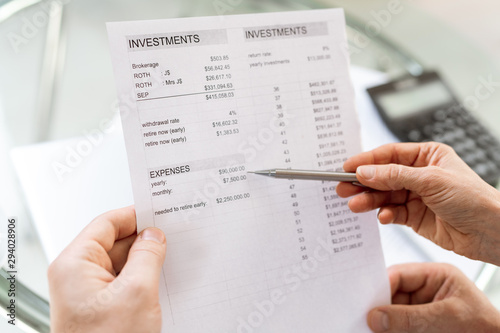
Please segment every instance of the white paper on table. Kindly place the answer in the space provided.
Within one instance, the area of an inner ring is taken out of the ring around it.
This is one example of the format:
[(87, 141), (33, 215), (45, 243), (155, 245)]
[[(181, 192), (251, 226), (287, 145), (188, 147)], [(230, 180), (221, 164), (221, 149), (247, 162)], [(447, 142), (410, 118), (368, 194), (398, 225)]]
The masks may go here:
[[(113, 121), (108, 133), (95, 131), (94, 138), (86, 136), (20, 147), (11, 150), (11, 157), (24, 192), (36, 230), (49, 263), (53, 261), (62, 251), (80, 232), (88, 224), (99, 215), (111, 210), (131, 205), (133, 201), (131, 186), (127, 173), (128, 165), (121, 127), (118, 121)], [(80, 147), (91, 147), (84, 151)]]
[(168, 248), (160, 289), (164, 332), (368, 332), (366, 313), (375, 306), (390, 303), (390, 295), (375, 214), (353, 214), (347, 206), (347, 201), (336, 196), (334, 183), (280, 180), (252, 175), (246, 171), (279, 167), (314, 169), (341, 169), (344, 159), (361, 151), (359, 122), (357, 118), (346, 50), (345, 23), (342, 9), (314, 11), (114, 23), (107, 24), (138, 221), (138, 231), (150, 226), (161, 228), (167, 236)]

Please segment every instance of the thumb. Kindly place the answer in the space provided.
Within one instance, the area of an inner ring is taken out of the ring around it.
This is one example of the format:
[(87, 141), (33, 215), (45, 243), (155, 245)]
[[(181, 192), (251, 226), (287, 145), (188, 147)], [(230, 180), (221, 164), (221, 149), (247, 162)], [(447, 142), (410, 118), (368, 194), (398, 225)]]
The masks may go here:
[(162, 268), (166, 253), (166, 239), (162, 231), (156, 228), (147, 228), (139, 234), (130, 249), (126, 263), (118, 277), (127, 281), (131, 281), (138, 286), (143, 287), (147, 290), (154, 288), (156, 294), (158, 291), (159, 281)]
[(443, 304), (435, 303), (416, 305), (393, 305), (376, 308), (369, 312), (367, 320), (370, 327), (375, 333), (384, 332), (397, 332), (420, 333), (441, 332), (446, 331), (446, 327), (449, 327), (449, 318), (443, 315)]
[(423, 191), (428, 184), (433, 184), (435, 187), (438, 176), (437, 169), (431, 172), (430, 167), (415, 168), (397, 164), (389, 164), (385, 165), (366, 165), (358, 167), (356, 171), (357, 177), (362, 184), (374, 189), (384, 191), (395, 191), (404, 189), (413, 191), (419, 193)]

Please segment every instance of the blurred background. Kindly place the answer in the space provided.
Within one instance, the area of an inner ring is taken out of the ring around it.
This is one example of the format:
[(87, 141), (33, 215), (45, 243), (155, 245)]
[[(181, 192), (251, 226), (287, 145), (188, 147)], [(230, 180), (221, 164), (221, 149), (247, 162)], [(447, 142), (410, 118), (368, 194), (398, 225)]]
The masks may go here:
[[(89, 156), (123, 151), (124, 147), (100, 144), (110, 135), (120, 136), (116, 95), (107, 37), (105, 22), (280, 11), (341, 7), (345, 10), (353, 65), (380, 74), (387, 80), (406, 74), (418, 75), (425, 70), (438, 70), (460, 100), (474, 95), (478, 85), (485, 80), (493, 81), (491, 94), (469, 111), (498, 138), (500, 131), (500, 2), (491, 0), (476, 2), (461, 0), (400, 0), (303, 0), (172, 0), (168, 1), (94, 0), (0, 0), (0, 261), (5, 257), (5, 237), (7, 216), (15, 216), (18, 220), (18, 266), (20, 286), (20, 324), (15, 327), (7, 326), (0, 317), (0, 331), (48, 332), (48, 289), (45, 271), (61, 247), (50, 247), (50, 243), (67, 244), (81, 227), (79, 220), (89, 218), (78, 210), (87, 203), (60, 214), (53, 212), (63, 205), (60, 196), (63, 192), (70, 201), (83, 201), (81, 197), (72, 197), (69, 188), (86, 183), (75, 179), (107, 167), (99, 160), (72, 155), (84, 138), (93, 145), (86, 148)], [(500, 300), (497, 289), (498, 274), (491, 268), (478, 282), (496, 306), (500, 308)], [(386, 19), (380, 17), (381, 11), (386, 11), (394, 1), (400, 4), (401, 12)], [(369, 22), (376, 23), (379, 30), (376, 36), (360, 38)], [(6, 301), (5, 278), (0, 284), (0, 301)], [(73, 164), (70, 171), (59, 168), (68, 156)], [(109, 206), (104, 205), (91, 208), (91, 214), (105, 210)], [(126, 163), (122, 153), (117, 159)], [(64, 232), (67, 225), (72, 231)]]

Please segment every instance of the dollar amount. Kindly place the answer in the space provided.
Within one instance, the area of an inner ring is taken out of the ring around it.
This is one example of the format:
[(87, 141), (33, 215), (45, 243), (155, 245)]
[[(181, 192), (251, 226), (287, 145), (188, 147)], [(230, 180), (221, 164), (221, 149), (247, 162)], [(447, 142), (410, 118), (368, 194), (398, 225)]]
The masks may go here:
[(362, 234), (360, 233), (358, 233), (358, 234), (341, 237), (340, 237), (333, 239), (332, 238), (332, 243), (335, 244), (343, 243), (348, 242), (355, 240), (358, 240), (362, 238)]
[(224, 184), (228, 184), (235, 183), (240, 181), (244, 181), (248, 178), (247, 177), (246, 175), (241, 175), (239, 176), (235, 176), (224, 178), (223, 177), (223, 182)]
[(222, 204), (250, 198), (250, 193), (242, 193), (244, 194), (239, 194), (221, 197), (220, 198), (216, 198), (216, 203), (218, 204)]
[(231, 79), (232, 77), (232, 75), (230, 74), (216, 74), (212, 75), (207, 75), (206, 77), (206, 81), (215, 81), (227, 79)]
[(216, 135), (219, 137), (220, 136), (225, 136), (237, 134), (239, 133), (239, 129), (235, 128), (236, 129), (230, 129), (218, 131), (216, 131)]
[(331, 55), (327, 54), (325, 55), (310, 56), (306, 57), (308, 58), (308, 61), (318, 61), (331, 59)]
[(317, 158), (323, 158), (335, 156), (344, 154), (348, 153), (346, 149), (339, 149), (337, 150), (332, 150), (319, 153), (316, 153)]
[(224, 175), (232, 173), (240, 172), (244, 172), (246, 170), (245, 166), (241, 165), (242, 166), (236, 166), (227, 168), (219, 169), (219, 175)]
[(206, 85), (204, 86), (205, 90), (206, 91), (210, 91), (227, 89), (231, 89), (233, 88), (233, 84), (231, 83), (223, 83), (219, 84), (214, 84)]
[(217, 65), (205, 66), (205, 71), (208, 72), (216, 71), (229, 70), (231, 68), (229, 64), (225, 64), (227, 65)]
[(221, 61), (229, 60), (229, 56), (227, 55), (222, 55), (218, 56), (211, 56), (210, 59), (212, 62)]
[(233, 120), (228, 120), (222, 121), (212, 122), (212, 124), (214, 128), (218, 127), (222, 127), (227, 126), (236, 125), (238, 124), (238, 120), (236, 119), (231, 119)]
[(206, 96), (206, 100), (214, 100), (230, 98), (234, 97), (234, 92), (220, 92), (222, 93), (207, 94)]

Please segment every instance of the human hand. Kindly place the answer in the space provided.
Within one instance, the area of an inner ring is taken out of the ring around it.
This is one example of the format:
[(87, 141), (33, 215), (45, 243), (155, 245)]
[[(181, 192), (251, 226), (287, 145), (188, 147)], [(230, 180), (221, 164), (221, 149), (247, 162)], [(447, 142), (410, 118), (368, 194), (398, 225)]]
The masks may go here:
[(426, 263), (394, 265), (388, 269), (392, 295), (392, 305), (381, 306), (371, 310), (368, 315), (367, 320), (370, 327), (375, 333), (384, 332), (390, 333), (401, 332), (417, 333), (448, 332), (500, 332), (500, 314), (493, 306), (486, 297), (462, 272), (453, 266), (446, 264)]
[(147, 228), (136, 238), (136, 220), (134, 207), (128, 207), (103, 214), (90, 223), (50, 266), (48, 271), (51, 306), (51, 328), (53, 333), (100, 332), (161, 332), (161, 311), (159, 301), (159, 280), (166, 250), (166, 238), (158, 228)]
[(369, 190), (347, 183), (340, 183), (337, 188), (337, 193), (342, 197), (356, 196), (350, 200), (349, 206), (353, 212), (363, 212), (380, 208), (378, 218), (382, 224), (396, 223), (409, 226), (418, 233), (444, 248), (468, 257), (500, 265), (500, 192), (485, 182), (463, 162), (450, 146), (432, 142), (429, 143), (410, 143), (388, 144), (369, 152), (362, 153), (347, 160), (344, 165), (344, 170), (350, 172), (356, 171), (358, 179), (362, 184), (378, 191)]

